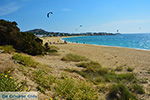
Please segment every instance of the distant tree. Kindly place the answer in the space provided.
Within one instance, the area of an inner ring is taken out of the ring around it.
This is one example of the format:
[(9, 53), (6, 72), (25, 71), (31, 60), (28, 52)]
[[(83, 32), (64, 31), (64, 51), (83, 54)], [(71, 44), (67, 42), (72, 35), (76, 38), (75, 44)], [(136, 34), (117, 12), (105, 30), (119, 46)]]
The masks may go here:
[(19, 25), (14, 21), (11, 23), (16, 26)]

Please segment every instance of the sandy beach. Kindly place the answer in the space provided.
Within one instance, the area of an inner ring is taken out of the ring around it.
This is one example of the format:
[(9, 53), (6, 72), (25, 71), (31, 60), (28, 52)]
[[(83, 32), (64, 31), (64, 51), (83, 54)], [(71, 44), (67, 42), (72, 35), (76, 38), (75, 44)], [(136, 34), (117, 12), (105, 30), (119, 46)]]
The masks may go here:
[[(62, 57), (67, 54), (70, 53), (71, 53), (79, 55), (84, 56), (93, 61), (95, 61), (99, 63), (104, 67), (111, 68), (111, 69), (113, 68), (114, 69), (118, 67), (126, 68), (131, 67), (129, 68), (134, 68), (134, 70), (133, 72), (135, 73), (139, 80), (147, 80), (147, 83), (143, 83), (144, 88), (146, 89), (147, 93), (150, 93), (150, 73), (149, 75), (150, 69), (150, 51), (133, 49), (127, 48), (118, 47), (100, 46), (96, 45), (82, 44), (73, 43), (61, 44), (64, 42), (60, 39), (63, 37), (46, 37), (42, 40), (44, 40), (44, 42), (56, 42), (54, 43), (60, 42), (57, 44), (53, 44), (56, 46), (61, 49), (59, 51), (59, 52)], [(60, 64), (62, 66), (66, 66), (67, 68), (66, 64), (60, 63), (59, 62), (59, 60), (57, 64)], [(68, 67), (71, 67), (73, 65), (68, 65)], [(50, 62), (53, 63), (55, 62)], [(145, 97), (148, 98), (150, 97)]]
[[(56, 44), (62, 51), (74, 53), (84, 56), (85, 56), (92, 60), (96, 61), (100, 63), (105, 67), (112, 67), (123, 66), (127, 66), (139, 68), (146, 68), (148, 69), (150, 65), (150, 51), (142, 50), (133, 49), (127, 48), (117, 47), (101, 46), (85, 44), (69, 43), (67, 44)], [(63, 43), (60, 37), (46, 37), (45, 39), (44, 37), (44, 42), (48, 42), (48, 41), (52, 42), (56, 42), (59, 41), (59, 43)]]

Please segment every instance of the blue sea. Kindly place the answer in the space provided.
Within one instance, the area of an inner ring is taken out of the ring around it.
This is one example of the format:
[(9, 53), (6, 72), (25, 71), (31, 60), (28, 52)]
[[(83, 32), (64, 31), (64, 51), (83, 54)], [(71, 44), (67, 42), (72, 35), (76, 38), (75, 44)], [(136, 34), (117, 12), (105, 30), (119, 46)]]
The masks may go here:
[(119, 35), (115, 35), (99, 36), (84, 36), (76, 37), (64, 38), (62, 39), (69, 42), (78, 43), (88, 44), (99, 45), (111, 46), (118, 47), (124, 47), (137, 49), (150, 50), (150, 34), (121, 34)]

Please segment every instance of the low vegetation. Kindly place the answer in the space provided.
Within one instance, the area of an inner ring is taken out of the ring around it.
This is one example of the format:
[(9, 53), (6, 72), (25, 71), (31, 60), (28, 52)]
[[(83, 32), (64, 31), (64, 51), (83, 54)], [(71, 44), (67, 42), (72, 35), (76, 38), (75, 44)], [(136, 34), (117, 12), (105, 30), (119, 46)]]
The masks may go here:
[(82, 67), (87, 68), (81, 71), (77, 71), (77, 73), (78, 73), (84, 77), (88, 79), (96, 84), (100, 82), (118, 82), (122, 81), (127, 82), (135, 82), (136, 80), (135, 76), (133, 75), (135, 74), (129, 73), (125, 73), (117, 74), (111, 70), (110, 70), (106, 68), (101, 67), (101, 65), (95, 62), (83, 62), (85, 63), (81, 63), (77, 64), (78, 67)]
[(89, 60), (85, 57), (74, 54), (70, 54), (72, 53), (68, 54), (61, 59), (61, 60), (66, 61), (81, 62), (79, 61), (85, 61)]
[(125, 85), (121, 84), (116, 84), (114, 85), (113, 85), (108, 95), (108, 100), (137, 100), (137, 99), (128, 89)]
[(78, 67), (89, 68), (95, 69), (100, 68), (101, 68), (101, 65), (99, 63), (91, 61), (92, 62), (85, 62), (77, 64)]
[[(94, 83), (97, 87), (99, 92), (108, 93), (107, 99), (110, 100), (137, 100), (137, 98), (135, 94), (143, 94), (144, 92), (142, 86), (138, 85), (138, 80), (133, 73), (132, 74), (130, 70), (128, 73), (116, 73), (112, 70), (111, 70), (107, 68), (102, 67), (99, 63), (90, 61), (92, 62), (82, 62), (77, 64), (78, 67), (81, 67), (86, 68), (79, 71), (75, 70), (71, 70), (71, 69), (65, 71), (74, 72), (75, 72), (81, 75), (88, 80)], [(114, 71), (122, 71), (119, 69), (121, 68), (116, 68), (118, 69)], [(125, 87), (124, 83), (125, 84), (127, 85)], [(124, 84), (122, 84), (123, 82)], [(110, 88), (107, 88), (108, 87)]]
[(18, 63), (24, 65), (24, 66), (35, 67), (39, 64), (36, 62), (29, 56), (21, 54), (14, 54), (12, 58), (14, 60)]
[(12, 79), (14, 78), (10, 75), (4, 73), (0, 73), (0, 90), (1, 92), (8, 91), (8, 92), (13, 91), (20, 91), (21, 89), (21, 84), (17, 83), (15, 79)]
[(1, 52), (6, 53), (12, 53), (16, 51), (13, 47), (14, 46), (8, 45), (4, 45), (6, 46), (0, 46), (0, 50), (4, 50)]
[(131, 84), (130, 88), (132, 92), (136, 93), (137, 94), (144, 94), (145, 92), (142, 86), (138, 84)]
[(58, 47), (49, 45), (47, 41), (44, 45), (46, 53), (47, 54), (56, 54), (58, 52), (59, 48)]
[(121, 66), (117, 66), (119, 67), (116, 67), (115, 71), (119, 71), (119, 72), (123, 70), (123, 67)]
[(67, 100), (97, 100), (98, 98), (98, 93), (94, 87), (90, 84), (86, 82), (76, 80), (68, 78), (64, 78), (66, 79), (60, 80), (58, 81), (56, 87), (56, 93), (62, 97)]
[(133, 72), (134, 68), (128, 67), (127, 70), (129, 72)]
[(39, 86), (36, 88), (38, 89), (42, 92), (46, 91), (47, 90), (51, 90), (51, 86), (54, 82), (55, 84), (56, 78), (54, 76), (50, 75), (43, 70), (41, 69), (37, 70), (33, 72), (33, 77), (36, 82)]

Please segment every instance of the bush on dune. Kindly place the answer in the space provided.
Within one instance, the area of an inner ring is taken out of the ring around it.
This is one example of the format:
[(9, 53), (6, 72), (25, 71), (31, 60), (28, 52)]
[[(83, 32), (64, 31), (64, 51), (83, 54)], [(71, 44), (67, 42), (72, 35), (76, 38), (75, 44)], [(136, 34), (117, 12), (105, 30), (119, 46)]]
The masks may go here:
[(127, 70), (129, 72), (133, 72), (134, 68), (130, 67), (128, 67)]
[(85, 69), (81, 71), (75, 71), (84, 77), (88, 79), (96, 84), (102, 82), (118, 82), (122, 81), (127, 83), (132, 82), (136, 82), (137, 80), (134, 74), (132, 73), (126, 73), (116, 74), (116, 73), (112, 71), (107, 68), (102, 67), (99, 63), (95, 62), (85, 62), (77, 64), (78, 67), (84, 67)]
[(47, 41), (44, 45), (45, 49), (45, 51), (48, 53), (46, 54), (55, 53), (58, 52), (56, 51), (60, 49), (54, 46), (50, 46)]
[(33, 78), (39, 86), (36, 88), (42, 92), (44, 92), (46, 90), (50, 90), (51, 88), (51, 86), (54, 82), (55, 84), (56, 78), (54, 76), (50, 75), (47, 73), (45, 73), (47, 72), (41, 69), (34, 71), (33, 74)]
[(27, 53), (31, 55), (38, 55), (46, 53), (45, 52), (45, 48), (43, 47), (41, 42), (38, 42), (38, 38), (33, 35), (34, 34), (22, 32), (21, 33), (19, 37), (22, 37), (22, 40), (18, 41), (18, 45), (19, 44), (16, 48), (17, 48), (21, 51)]
[(33, 60), (30, 56), (28, 56), (21, 54), (14, 54), (12, 58), (14, 60), (18, 63), (24, 65), (24, 66), (35, 67), (39, 64)]
[(17, 26), (17, 23), (15, 22), (11, 22), (3, 20), (0, 20), (0, 45), (11, 45), (16, 49), (22, 52), (27, 53), (31, 55), (37, 55), (44, 54), (45, 50), (45, 49), (42, 45), (42, 40), (37, 37), (34, 35), (30, 33), (24, 32), (20, 32), (20, 30)]
[(82, 81), (78, 81), (74, 79), (68, 78), (64, 78), (66, 79), (60, 80), (58, 81), (56, 87), (55, 86), (56, 92), (56, 93), (62, 97), (67, 100), (97, 100), (98, 98), (98, 94), (96, 90), (97, 89), (94, 89), (92, 85), (88, 83)]
[(130, 89), (132, 92), (139, 94), (144, 94), (145, 92), (142, 86), (138, 84), (131, 84)]
[(113, 85), (108, 95), (108, 100), (137, 100), (137, 99), (128, 89), (125, 85), (118, 83), (120, 84)]

